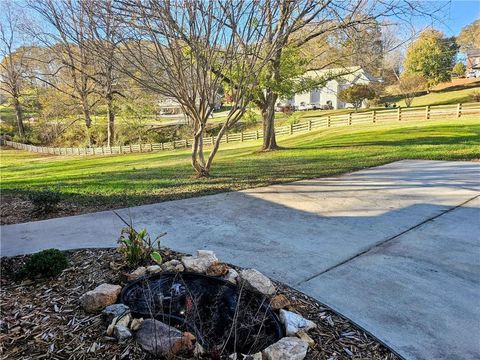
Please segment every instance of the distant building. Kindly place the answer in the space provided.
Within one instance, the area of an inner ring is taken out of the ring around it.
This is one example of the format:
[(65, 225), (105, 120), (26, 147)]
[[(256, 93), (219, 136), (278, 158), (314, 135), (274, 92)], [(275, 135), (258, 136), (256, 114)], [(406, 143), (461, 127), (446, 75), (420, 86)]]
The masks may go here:
[(472, 49), (467, 51), (467, 59), (466, 70), (467, 72), (471, 71), (478, 70), (480, 71), (480, 49)]
[(303, 77), (317, 78), (326, 77), (335, 79), (328, 81), (324, 87), (314, 89), (308, 92), (295, 94), (291, 99), (281, 99), (278, 105), (289, 105), (297, 107), (308, 106), (313, 106), (317, 108), (328, 106), (334, 109), (351, 108), (353, 104), (342, 102), (338, 97), (339, 92), (355, 84), (364, 85), (380, 82), (381, 80), (370, 75), (362, 67), (350, 67), (346, 68), (342, 68), (318, 70), (312, 70), (305, 73)]

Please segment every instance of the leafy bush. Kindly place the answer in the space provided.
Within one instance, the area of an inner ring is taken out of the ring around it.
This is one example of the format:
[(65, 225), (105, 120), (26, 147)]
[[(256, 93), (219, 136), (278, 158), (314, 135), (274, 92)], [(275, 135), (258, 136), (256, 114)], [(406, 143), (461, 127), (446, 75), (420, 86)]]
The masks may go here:
[(152, 241), (148, 233), (145, 228), (138, 232), (131, 225), (122, 229), (121, 235), (118, 241), (120, 245), (119, 250), (125, 257), (130, 266), (136, 266), (150, 258), (160, 265), (162, 261), (159, 251), (160, 251), (160, 238), (167, 233), (163, 233), (158, 236)]
[(355, 84), (339, 92), (338, 96), (341, 101), (352, 104), (356, 110), (361, 106), (364, 100), (372, 100), (375, 96), (375, 92), (370, 86), (366, 85)]
[(479, 102), (480, 102), (480, 91), (473, 91), (470, 96), (471, 96), (472, 101)]
[(28, 278), (32, 279), (40, 277), (53, 277), (61, 273), (64, 269), (68, 267), (68, 261), (64, 253), (63, 253), (57, 249), (50, 249), (41, 251), (32, 255), (21, 270), (19, 274), (19, 278)]
[(28, 197), (30, 201), (34, 207), (34, 212), (39, 213), (47, 213), (51, 212), (56, 209), (57, 205), (61, 200), (61, 193), (57, 191), (51, 190), (40, 190), (42, 191), (37, 191), (29, 194)]
[(461, 62), (459, 62), (453, 67), (452, 71), (452, 75), (453, 74), (457, 76), (464, 76), (466, 69), (465, 65)]

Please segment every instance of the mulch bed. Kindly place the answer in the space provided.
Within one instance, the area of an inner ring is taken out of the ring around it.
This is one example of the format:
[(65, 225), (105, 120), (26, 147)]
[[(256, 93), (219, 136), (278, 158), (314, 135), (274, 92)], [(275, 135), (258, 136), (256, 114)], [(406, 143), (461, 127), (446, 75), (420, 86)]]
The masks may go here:
[[(129, 269), (118, 269), (117, 265), (124, 261), (116, 249), (90, 249), (65, 252), (71, 265), (56, 279), (16, 282), (13, 276), (23, 265), (28, 256), (20, 256), (9, 258), (1, 258), (1, 289), (0, 358), (5, 359), (144, 359), (148, 358), (132, 340), (124, 344), (119, 344), (105, 333), (106, 327), (102, 322), (100, 315), (85, 314), (78, 305), (78, 297), (102, 283), (124, 284), (123, 273)], [(315, 322), (317, 327), (308, 333), (316, 342), (314, 349), (310, 348), (306, 359), (359, 359), (390, 360), (399, 359), (392, 352), (344, 318), (336, 314), (328, 308), (305, 295), (278, 283), (279, 292), (286, 295), (291, 301), (295, 310), (303, 316)], [(165, 261), (179, 257), (179, 254), (167, 250), (163, 255)]]
[(0, 198), (0, 225), (16, 224), (53, 218), (75, 215), (111, 209), (111, 205), (82, 205), (66, 201), (61, 201), (56, 210), (48, 213), (35, 213), (33, 206), (26, 196), (18, 195), (2, 195)]

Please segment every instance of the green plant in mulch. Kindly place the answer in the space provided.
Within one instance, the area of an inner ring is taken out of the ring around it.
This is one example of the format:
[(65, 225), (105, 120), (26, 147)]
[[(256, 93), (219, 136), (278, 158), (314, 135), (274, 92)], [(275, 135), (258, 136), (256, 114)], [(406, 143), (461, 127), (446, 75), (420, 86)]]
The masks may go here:
[(57, 191), (49, 189), (45, 189), (47, 190), (42, 190), (33, 192), (28, 194), (28, 198), (34, 207), (33, 212), (43, 214), (49, 213), (53, 211), (57, 208), (58, 203), (61, 201), (62, 197), (61, 193)]
[(22, 279), (27, 278), (32, 279), (53, 277), (58, 275), (69, 265), (67, 258), (64, 253), (57, 249), (53, 249), (44, 250), (34, 254), (30, 257), (17, 275), (18, 278)]
[(121, 235), (118, 241), (120, 245), (119, 250), (125, 257), (129, 265), (133, 267), (145, 262), (150, 259), (157, 263), (159, 266), (162, 262), (162, 258), (160, 254), (160, 238), (167, 233), (161, 233), (153, 241), (145, 228), (138, 232), (130, 225), (122, 229)]

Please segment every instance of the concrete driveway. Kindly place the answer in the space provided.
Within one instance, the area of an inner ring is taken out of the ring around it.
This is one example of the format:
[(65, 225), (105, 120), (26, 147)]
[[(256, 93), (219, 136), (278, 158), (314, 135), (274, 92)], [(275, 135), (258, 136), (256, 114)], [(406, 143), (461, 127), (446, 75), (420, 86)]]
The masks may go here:
[(200, 248), (213, 249), (222, 260), (246, 267), (253, 267), (310, 295), (348, 317), (381, 340), (406, 359), (480, 359), (480, 193), (480, 162), (400, 161), (394, 163), (334, 178), (317, 179), (255, 189), (58, 219), (2, 227), (1, 255), (10, 255), (33, 252), (48, 247), (66, 248), (114, 246), (123, 223), (132, 221), (136, 228), (146, 227), (152, 235), (167, 231), (163, 244), (180, 251), (192, 252)]

